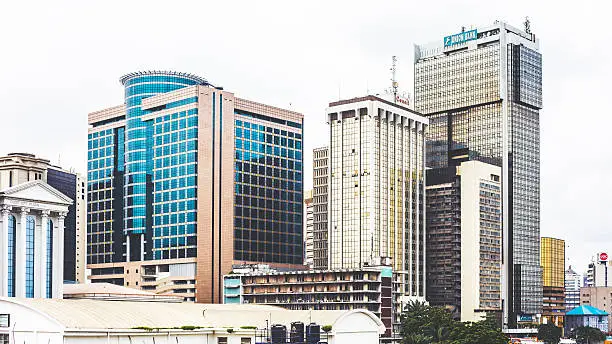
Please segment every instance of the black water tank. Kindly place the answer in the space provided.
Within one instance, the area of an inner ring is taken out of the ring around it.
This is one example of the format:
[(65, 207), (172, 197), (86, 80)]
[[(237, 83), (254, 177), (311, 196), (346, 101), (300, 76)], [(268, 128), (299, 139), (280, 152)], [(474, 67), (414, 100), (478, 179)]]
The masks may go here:
[(271, 338), (272, 344), (284, 344), (286, 343), (287, 333), (286, 327), (283, 325), (276, 324), (271, 326)]
[(292, 343), (304, 343), (304, 323), (300, 322), (292, 322), (291, 324), (290, 341)]
[(315, 344), (319, 343), (320, 339), (320, 325), (319, 325), (315, 323), (312, 323), (306, 326), (306, 343), (309, 344)]

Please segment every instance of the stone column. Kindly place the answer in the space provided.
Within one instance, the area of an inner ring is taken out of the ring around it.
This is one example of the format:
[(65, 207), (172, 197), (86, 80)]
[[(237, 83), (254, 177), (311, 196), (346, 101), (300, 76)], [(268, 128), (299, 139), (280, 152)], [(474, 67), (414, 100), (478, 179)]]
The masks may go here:
[(8, 296), (8, 229), (8, 219), (11, 211), (11, 207), (7, 206), (2, 206), (0, 209), (2, 223), (0, 227), (0, 296), (4, 297)]
[(47, 297), (47, 264), (48, 260), (47, 253), (47, 243), (49, 223), (49, 216), (50, 212), (47, 210), (43, 210), (41, 213), (41, 228), (40, 235), (36, 239), (36, 247), (39, 252), (35, 255), (39, 258), (38, 263), (35, 267), (38, 277), (36, 278), (37, 284), (36, 288), (38, 297), (45, 298)]
[(57, 224), (54, 229), (53, 234), (53, 243), (52, 280), (52, 298), (63, 298), (63, 278), (64, 244), (64, 219), (68, 213), (64, 212), (60, 212), (57, 218)]
[(15, 297), (26, 298), (26, 224), (27, 217), (30, 210), (29, 208), (22, 207), (19, 217), (19, 223), (16, 229), (15, 258)]

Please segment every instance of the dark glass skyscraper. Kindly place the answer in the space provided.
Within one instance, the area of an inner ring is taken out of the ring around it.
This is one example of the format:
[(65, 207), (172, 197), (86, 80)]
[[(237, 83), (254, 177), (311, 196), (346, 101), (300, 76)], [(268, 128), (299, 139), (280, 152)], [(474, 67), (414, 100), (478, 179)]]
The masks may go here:
[(166, 290), (157, 281), (167, 279), (176, 286), (169, 289), (190, 301), (221, 302), (222, 276), (230, 271), (233, 263), (253, 262), (289, 266), (302, 264), (302, 190), (302, 126), (303, 118), (301, 114), (237, 98), (231, 93), (212, 86), (205, 79), (189, 74), (156, 71), (129, 74), (121, 78), (125, 91), (125, 104), (89, 114), (89, 166), (88, 260), (94, 282), (110, 282), (160, 292)]
[(236, 166), (235, 177), (235, 257), (237, 261), (278, 263), (287, 264), (303, 264), (303, 220), (303, 175), (302, 120), (299, 116), (288, 114), (279, 119), (274, 113), (262, 112), (258, 113), (235, 109), (235, 162)]
[(494, 25), (462, 32), (441, 38), (439, 42), (415, 47), (415, 108), (430, 119), (427, 150), (429, 168), (452, 167), (465, 160), (478, 160), (502, 167), (503, 248), (502, 297), (506, 325), (513, 327), (519, 322), (533, 322), (542, 309), (542, 277), (539, 259), (540, 242), (540, 208), (539, 111), (542, 107), (542, 59), (537, 38), (528, 29), (524, 31), (498, 21)]
[(73, 282), (77, 281), (77, 273), (76, 269), (77, 265), (77, 214), (77, 178), (76, 174), (67, 172), (57, 169), (49, 168), (47, 171), (47, 183), (70, 198), (76, 201), (68, 207), (69, 211), (64, 221), (64, 274), (63, 281)]

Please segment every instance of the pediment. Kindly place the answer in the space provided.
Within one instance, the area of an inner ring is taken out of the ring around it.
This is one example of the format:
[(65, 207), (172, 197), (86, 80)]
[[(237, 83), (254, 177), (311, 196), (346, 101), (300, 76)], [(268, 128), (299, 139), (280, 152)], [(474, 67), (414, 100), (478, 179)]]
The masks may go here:
[(8, 198), (40, 202), (68, 205), (74, 203), (71, 199), (49, 185), (41, 181), (33, 181), (25, 183), (0, 191), (0, 196), (4, 196)]

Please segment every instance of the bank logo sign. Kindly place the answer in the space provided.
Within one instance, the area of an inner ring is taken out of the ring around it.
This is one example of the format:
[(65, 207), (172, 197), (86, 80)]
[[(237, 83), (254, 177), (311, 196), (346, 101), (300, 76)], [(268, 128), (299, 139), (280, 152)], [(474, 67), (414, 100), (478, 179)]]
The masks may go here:
[(475, 40), (477, 39), (477, 30), (475, 29), (473, 30), (472, 30), (456, 34), (444, 37), (444, 47), (449, 47), (458, 44), (464, 43), (468, 41)]

